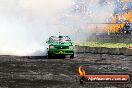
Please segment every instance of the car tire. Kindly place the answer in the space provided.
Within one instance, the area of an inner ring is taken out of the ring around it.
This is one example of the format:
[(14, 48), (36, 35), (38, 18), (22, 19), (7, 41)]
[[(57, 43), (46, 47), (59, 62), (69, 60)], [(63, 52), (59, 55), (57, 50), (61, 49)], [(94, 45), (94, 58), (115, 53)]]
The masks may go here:
[(70, 59), (73, 59), (74, 58), (74, 54), (73, 53), (70, 57)]
[(48, 58), (52, 58), (52, 54), (50, 53), (48, 53)]

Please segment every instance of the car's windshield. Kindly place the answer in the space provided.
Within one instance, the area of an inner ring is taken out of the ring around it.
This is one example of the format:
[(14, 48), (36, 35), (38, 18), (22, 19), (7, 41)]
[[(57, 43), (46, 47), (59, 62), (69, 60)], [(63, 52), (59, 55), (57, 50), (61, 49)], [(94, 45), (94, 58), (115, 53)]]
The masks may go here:
[(69, 37), (67, 36), (53, 36), (49, 38), (50, 41), (59, 42), (66, 42), (71, 41)]

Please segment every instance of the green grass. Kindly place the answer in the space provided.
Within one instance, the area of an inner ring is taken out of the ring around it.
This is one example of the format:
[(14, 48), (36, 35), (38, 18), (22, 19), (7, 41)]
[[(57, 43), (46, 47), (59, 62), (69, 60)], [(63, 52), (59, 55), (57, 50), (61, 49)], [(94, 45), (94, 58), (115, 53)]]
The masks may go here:
[(132, 46), (132, 43), (111, 43), (97, 42), (82, 42), (84, 43), (79, 43), (80, 46), (84, 46), (97, 47), (101, 47), (114, 48), (120, 48), (125, 47)]

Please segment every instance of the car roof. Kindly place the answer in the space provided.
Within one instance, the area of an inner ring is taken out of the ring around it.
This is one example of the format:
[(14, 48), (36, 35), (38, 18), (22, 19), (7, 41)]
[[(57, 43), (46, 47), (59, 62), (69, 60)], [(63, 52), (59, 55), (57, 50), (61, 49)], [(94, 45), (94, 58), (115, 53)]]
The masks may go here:
[(53, 37), (59, 37), (59, 36), (70, 37), (66, 35), (57, 35), (55, 36), (50, 36)]

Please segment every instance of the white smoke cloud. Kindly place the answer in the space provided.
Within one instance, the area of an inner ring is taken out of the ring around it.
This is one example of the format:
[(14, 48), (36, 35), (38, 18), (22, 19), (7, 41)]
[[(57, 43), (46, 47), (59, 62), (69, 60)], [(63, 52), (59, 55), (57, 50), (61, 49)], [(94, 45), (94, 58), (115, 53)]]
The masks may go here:
[[(90, 35), (89, 30), (94, 30), (96, 27), (96, 25), (92, 25), (90, 24), (103, 23), (108, 23), (108, 20), (109, 22), (111, 16), (113, 15), (114, 11), (114, 1), (112, 0), (75, 0), (75, 2), (73, 8), (69, 11), (71, 12), (67, 12), (67, 14), (64, 14), (61, 18), (61, 23), (67, 27), (67, 29), (72, 30), (72, 31), (74, 34), (74, 39), (81, 41), (83, 41), (83, 42), (87, 40), (87, 37), (91, 36)], [(78, 37), (79, 35), (79, 39)]]
[(69, 8), (72, 4), (72, 0), (0, 0), (0, 41), (0, 54), (3, 55), (32, 55), (33, 52), (42, 51), (43, 51), (46, 49), (45, 42), (47, 38), (51, 35), (57, 34), (58, 33), (57, 29), (53, 23), (52, 21), (56, 18), (56, 16), (60, 14)]
[[(112, 0), (109, 4), (105, 5), (100, 5), (100, 0), (0, 0), (0, 50), (0, 54), (3, 55), (41, 55), (39, 54), (44, 55), (44, 51), (46, 48), (45, 42), (46, 40), (49, 36), (58, 34), (60, 32), (66, 34), (71, 34), (74, 39), (81, 40), (85, 40), (88, 34), (84, 32), (86, 32), (86, 26), (90, 23), (95, 23), (106, 22), (106, 19), (112, 15), (110, 14), (113, 14), (113, 4)], [(106, 1), (111, 1), (109, 0), (103, 0)], [(78, 5), (75, 4), (79, 3), (78, 4)]]

